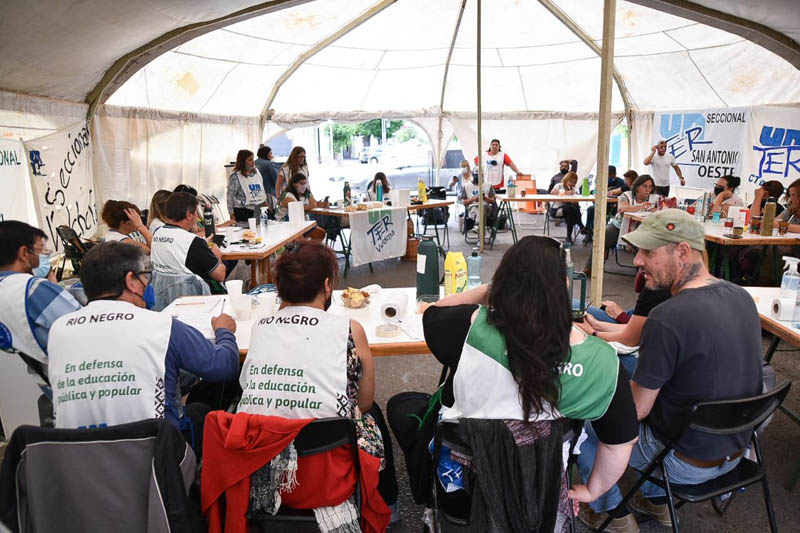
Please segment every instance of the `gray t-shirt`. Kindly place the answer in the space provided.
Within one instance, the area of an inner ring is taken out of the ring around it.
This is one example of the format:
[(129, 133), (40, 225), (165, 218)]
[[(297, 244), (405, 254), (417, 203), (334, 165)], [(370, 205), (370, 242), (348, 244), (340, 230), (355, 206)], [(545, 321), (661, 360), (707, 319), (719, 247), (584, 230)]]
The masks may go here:
[[(683, 290), (651, 310), (643, 329), (639, 361), (633, 379), (639, 386), (660, 391), (646, 422), (659, 440), (665, 443), (679, 431), (684, 416), (694, 404), (707, 401), (736, 399), (756, 395), (762, 392), (762, 348), (760, 319), (753, 299), (744, 289), (726, 281), (720, 281), (704, 287)], [(691, 458), (716, 461), (741, 449), (748, 443), (749, 433), (721, 436), (689, 430), (675, 448)]]

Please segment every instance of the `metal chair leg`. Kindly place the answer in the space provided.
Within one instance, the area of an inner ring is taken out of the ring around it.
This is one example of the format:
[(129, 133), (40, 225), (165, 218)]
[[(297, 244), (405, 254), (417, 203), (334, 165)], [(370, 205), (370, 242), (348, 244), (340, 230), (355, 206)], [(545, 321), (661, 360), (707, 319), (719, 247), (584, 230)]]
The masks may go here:
[(775, 518), (773, 506), (764, 463), (758, 438), (755, 432), (753, 434), (752, 441), (758, 463), (760, 465), (763, 474), (762, 483), (763, 494), (772, 533), (777, 533), (778, 530)]
[(668, 474), (664, 465), (663, 462), (659, 465), (661, 466), (662, 478), (664, 480), (667, 497), (667, 503), (672, 523), (672, 529), (674, 533), (679, 533), (677, 515), (674, 505), (672, 493)]

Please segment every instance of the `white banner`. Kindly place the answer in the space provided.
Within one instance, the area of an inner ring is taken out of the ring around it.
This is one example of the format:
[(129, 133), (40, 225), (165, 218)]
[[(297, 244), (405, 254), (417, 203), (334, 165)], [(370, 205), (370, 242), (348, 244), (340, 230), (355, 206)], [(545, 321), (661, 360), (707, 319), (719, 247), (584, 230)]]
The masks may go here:
[(65, 225), (71, 227), (80, 237), (87, 238), (93, 236), (97, 230), (98, 218), (95, 189), (93, 181), (90, 139), (88, 124), (80, 123), (69, 128), (50, 135), (24, 142), (28, 152), (34, 190), (34, 197), (41, 227), (49, 237), (50, 246), (59, 252), (61, 248), (61, 243), (56, 230), (58, 226)]
[[(718, 178), (725, 175), (741, 176), (744, 145), (747, 139), (750, 120), (750, 108), (726, 108), (722, 109), (655, 113), (652, 134), (653, 146), (661, 139), (666, 140), (668, 146), (667, 153), (673, 155), (686, 180), (686, 186), (710, 190)], [(671, 184), (679, 184), (677, 177), (672, 169), (671, 174)], [(643, 173), (653, 173), (643, 169)]]
[(407, 209), (403, 207), (380, 209), (350, 213), (352, 255), (351, 260), (354, 267), (360, 265), (391, 258), (399, 257), (405, 254), (407, 239)]
[(800, 178), (800, 108), (758, 106), (751, 109), (752, 119), (750, 123), (748, 142), (744, 149), (744, 163), (742, 175), (742, 184), (752, 190), (766, 181), (775, 180), (779, 181), (786, 187), (794, 181)]
[(16, 220), (36, 225), (36, 219), (30, 187), (30, 183), (25, 151), (23, 143), (18, 140), (0, 139), (0, 192), (0, 220)]

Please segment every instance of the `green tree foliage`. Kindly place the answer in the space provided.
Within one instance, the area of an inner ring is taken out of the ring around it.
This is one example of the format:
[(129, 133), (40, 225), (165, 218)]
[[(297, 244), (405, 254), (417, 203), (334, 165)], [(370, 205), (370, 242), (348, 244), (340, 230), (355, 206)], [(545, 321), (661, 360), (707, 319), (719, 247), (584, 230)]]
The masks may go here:
[[(374, 119), (366, 122), (355, 124), (333, 124), (333, 143), (334, 151), (341, 152), (352, 145), (352, 137), (357, 135), (362, 136), (372, 136), (377, 138), (381, 138), (381, 119)], [(386, 133), (389, 138), (396, 132), (402, 128), (404, 124), (404, 120), (392, 120), (387, 123)], [(324, 131), (326, 136), (331, 137), (330, 125), (326, 125)]]
[[(382, 134), (381, 123), (381, 119), (375, 119), (358, 124), (357, 135), (370, 136), (381, 138)], [(387, 138), (391, 136), (404, 125), (404, 120), (392, 120), (387, 123), (386, 131)]]

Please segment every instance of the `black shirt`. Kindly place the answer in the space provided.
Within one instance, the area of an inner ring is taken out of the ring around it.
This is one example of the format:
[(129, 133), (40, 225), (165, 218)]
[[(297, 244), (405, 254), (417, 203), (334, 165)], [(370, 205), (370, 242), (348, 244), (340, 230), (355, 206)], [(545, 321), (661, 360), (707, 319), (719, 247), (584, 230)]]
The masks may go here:
[[(478, 305), (459, 305), (445, 307), (431, 306), (423, 314), (423, 324), (426, 343), (437, 360), (451, 369), (445, 384), (442, 399), (443, 405), (450, 407), (454, 404), (453, 387), (453, 377), (471, 326), (471, 316), (478, 309)], [(600, 440), (607, 444), (619, 444), (631, 441), (638, 435), (638, 423), (629, 383), (623, 367), (619, 365), (615, 394), (605, 414), (599, 419), (592, 421), (592, 425)]]
[[(744, 289), (725, 281), (719, 281), (707, 286), (683, 290), (652, 310), (644, 326), (638, 363), (633, 379), (638, 385), (651, 390), (660, 389), (652, 409), (646, 421), (657, 438), (665, 443), (678, 433), (684, 416), (694, 404), (707, 401), (742, 398), (759, 394), (762, 389), (761, 357), (762, 351), (760, 319), (753, 299)], [(689, 430), (677, 445), (677, 449), (689, 457), (704, 460), (717, 460), (742, 449), (749, 440), (749, 432), (727, 436), (712, 435)]]
[(185, 262), (186, 267), (194, 273), (202, 277), (206, 277), (219, 265), (219, 261), (209, 248), (207, 241), (197, 236), (190, 245)]
[(647, 317), (654, 308), (671, 297), (671, 293), (669, 289), (650, 289), (644, 288), (638, 296), (632, 315)]

